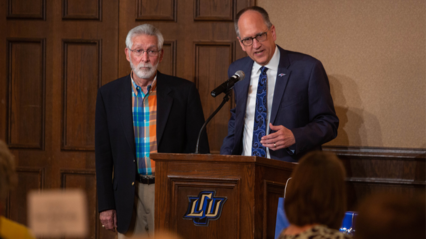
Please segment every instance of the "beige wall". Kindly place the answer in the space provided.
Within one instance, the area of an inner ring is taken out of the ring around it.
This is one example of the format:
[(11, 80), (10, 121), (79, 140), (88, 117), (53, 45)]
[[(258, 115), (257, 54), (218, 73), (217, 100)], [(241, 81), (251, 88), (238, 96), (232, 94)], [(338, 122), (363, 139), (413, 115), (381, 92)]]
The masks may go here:
[(426, 0), (361, 0), (355, 1), (343, 0), (257, 0), (257, 5), (263, 7), (269, 12), (272, 23), (277, 27), (277, 44), (288, 50), (303, 52), (313, 56), (322, 61), (328, 74), (336, 110), (341, 122), (338, 137), (327, 145), (386, 147), (426, 148)]

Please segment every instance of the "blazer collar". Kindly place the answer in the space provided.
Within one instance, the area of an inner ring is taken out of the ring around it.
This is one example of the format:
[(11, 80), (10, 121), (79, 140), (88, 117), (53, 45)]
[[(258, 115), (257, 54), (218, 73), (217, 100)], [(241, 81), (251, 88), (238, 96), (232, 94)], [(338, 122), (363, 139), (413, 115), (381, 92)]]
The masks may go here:
[(289, 70), (290, 65), (290, 61), (288, 58), (287, 52), (285, 50), (278, 46), (278, 48), (280, 51), (280, 58), (276, 79), (273, 101), (271, 112), (271, 116), (270, 121), (273, 125), (278, 112), (279, 108), (288, 83), (291, 72), (291, 70)]

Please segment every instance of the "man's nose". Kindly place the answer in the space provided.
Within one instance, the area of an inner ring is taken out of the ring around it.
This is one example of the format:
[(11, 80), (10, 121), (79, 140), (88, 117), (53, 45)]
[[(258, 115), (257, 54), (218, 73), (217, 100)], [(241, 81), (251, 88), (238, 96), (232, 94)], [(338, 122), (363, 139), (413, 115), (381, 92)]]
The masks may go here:
[(146, 52), (143, 52), (141, 56), (141, 60), (144, 62), (148, 62), (149, 61), (149, 57), (148, 52), (144, 51)]
[(261, 45), (261, 43), (255, 38), (254, 37), (252, 45), (254, 49), (255, 48), (259, 48)]

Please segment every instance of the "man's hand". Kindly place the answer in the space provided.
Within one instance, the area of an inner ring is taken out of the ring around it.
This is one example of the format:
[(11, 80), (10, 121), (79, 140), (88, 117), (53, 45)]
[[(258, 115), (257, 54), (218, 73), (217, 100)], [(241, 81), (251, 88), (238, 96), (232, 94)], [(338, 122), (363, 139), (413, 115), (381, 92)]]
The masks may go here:
[(270, 123), (269, 126), (271, 131), (272, 130), (277, 132), (272, 133), (261, 138), (261, 141), (260, 141), (263, 146), (267, 147), (272, 150), (277, 150), (281, 149), (286, 148), (296, 143), (295, 138), (291, 130), (281, 125), (275, 126)]
[(100, 214), (100, 219), (102, 226), (103, 227), (108, 230), (115, 231), (115, 230), (117, 226), (116, 210), (105, 210), (107, 211), (102, 211)]

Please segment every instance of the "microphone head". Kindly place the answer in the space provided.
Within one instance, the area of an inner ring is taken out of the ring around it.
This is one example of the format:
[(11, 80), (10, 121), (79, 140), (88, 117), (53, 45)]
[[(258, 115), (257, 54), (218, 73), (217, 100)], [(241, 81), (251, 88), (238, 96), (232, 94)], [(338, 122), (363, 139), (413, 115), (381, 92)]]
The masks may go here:
[(245, 74), (242, 70), (238, 70), (234, 75), (238, 76), (239, 80), (243, 80), (245, 76)]

